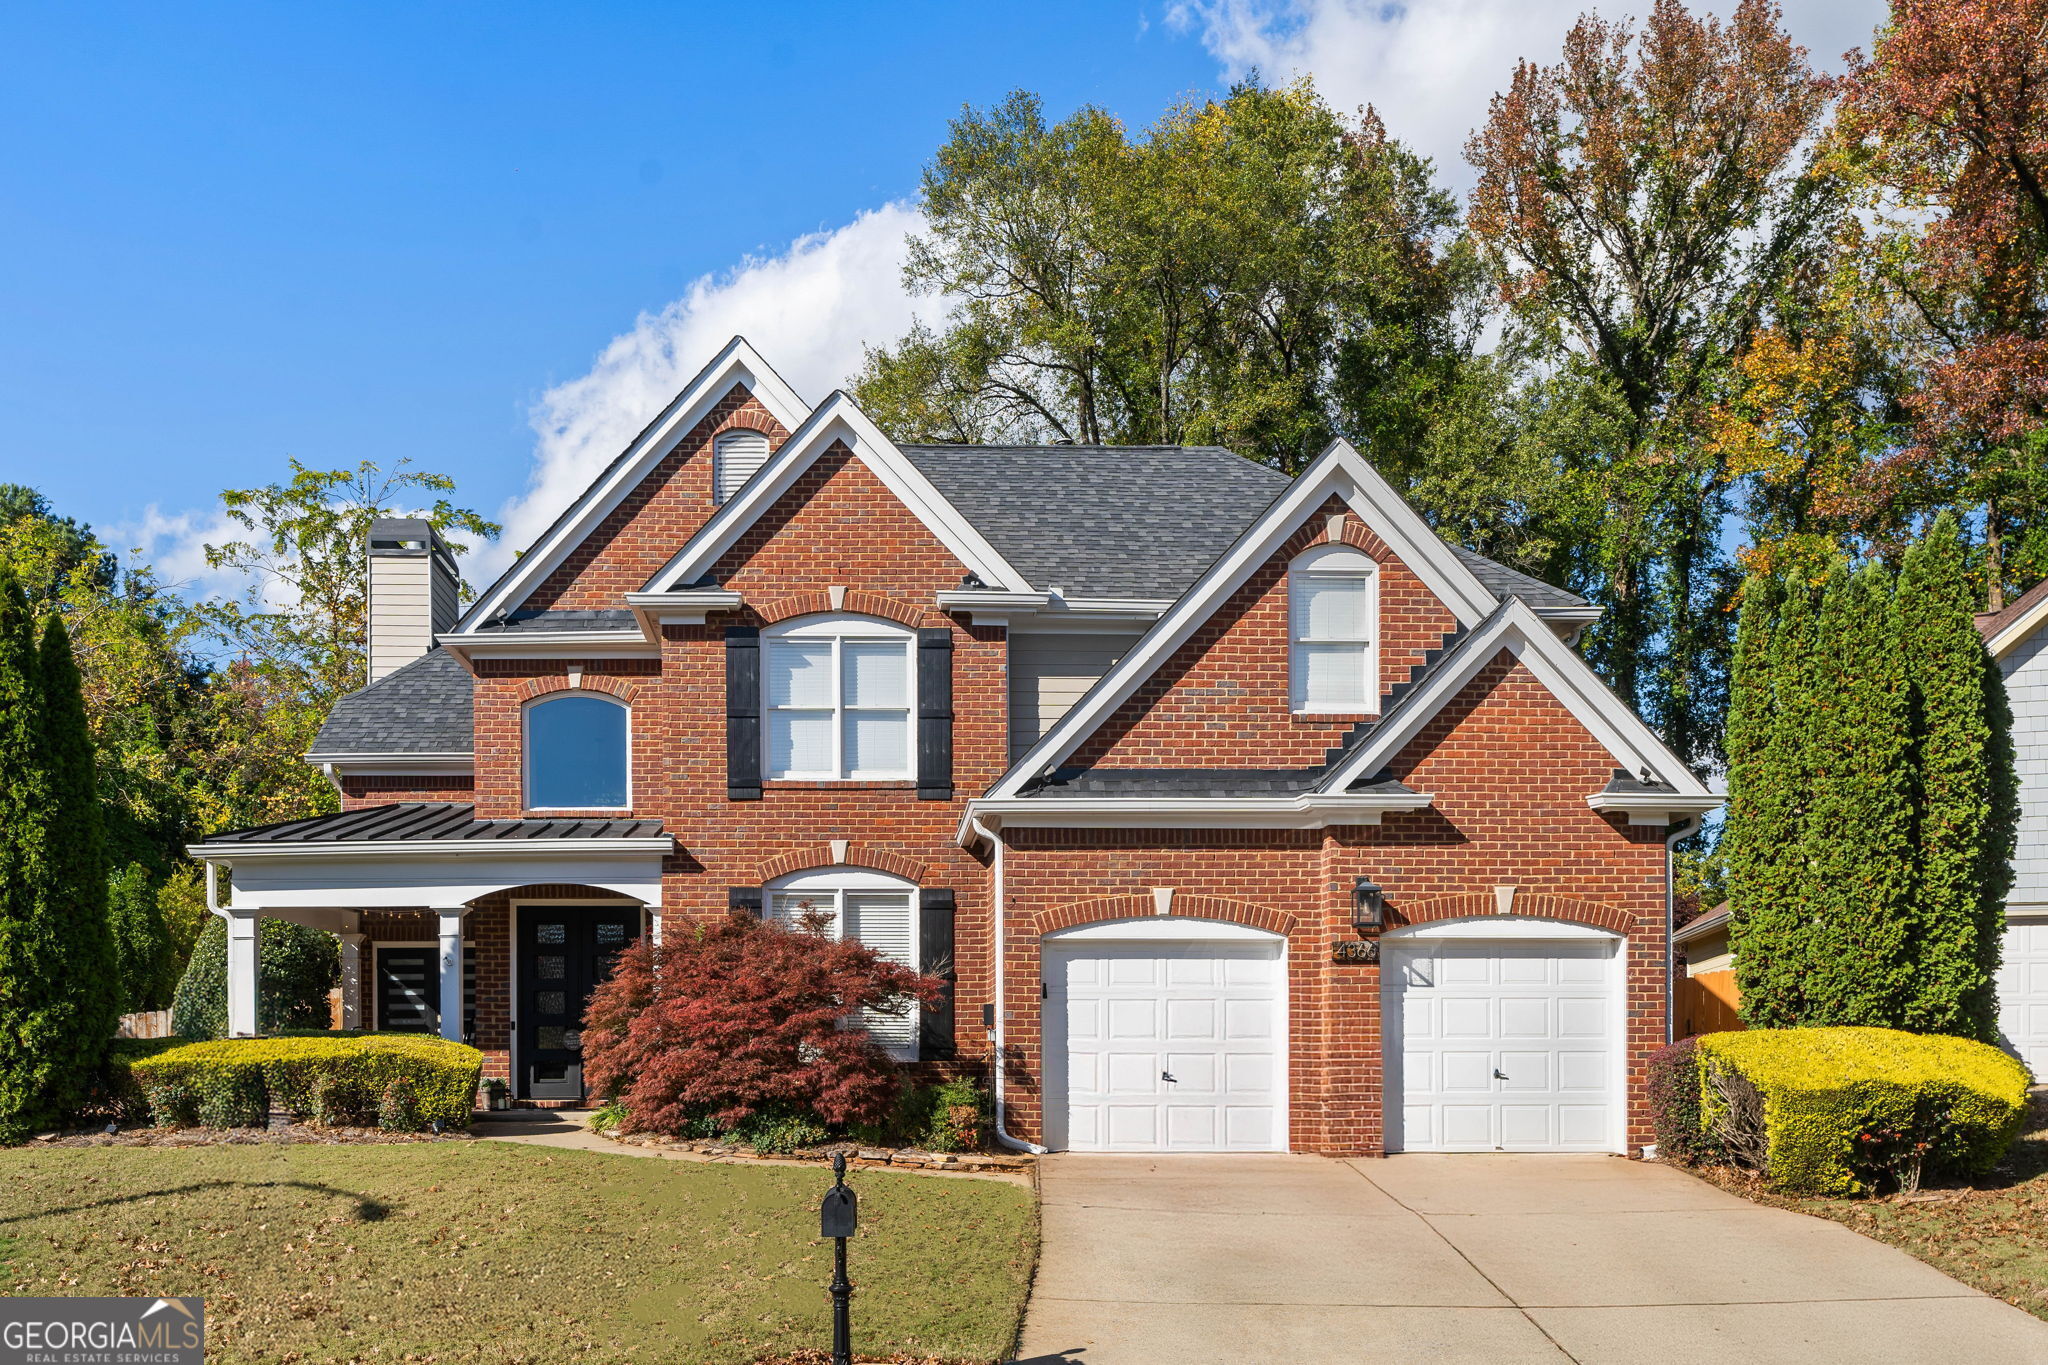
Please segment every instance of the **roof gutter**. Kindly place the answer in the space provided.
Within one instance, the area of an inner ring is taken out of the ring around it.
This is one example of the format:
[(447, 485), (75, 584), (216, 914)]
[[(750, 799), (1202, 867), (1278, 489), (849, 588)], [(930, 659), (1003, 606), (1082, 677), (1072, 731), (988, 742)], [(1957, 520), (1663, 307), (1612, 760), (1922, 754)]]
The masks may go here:
[(1630, 825), (1662, 827), (1678, 821), (1693, 821), (1721, 807), (1726, 799), (1712, 794), (1700, 796), (1677, 793), (1621, 793), (1597, 792), (1585, 798), (1589, 807), (1602, 814), (1613, 812), (1626, 813)]
[(188, 845), (187, 852), (192, 858), (228, 861), (275, 861), (304, 856), (350, 859), (383, 859), (463, 855), (500, 858), (562, 853), (665, 855), (675, 849), (672, 835), (644, 837), (519, 839), (515, 838), (234, 842)]
[(1384, 814), (1427, 809), (1435, 802), (1429, 793), (1355, 795), (1311, 793), (1282, 797), (1222, 798), (1041, 797), (985, 798), (969, 801), (955, 835), (961, 847), (974, 848), (981, 842), (977, 832), (1013, 828), (1122, 827), (1129, 828), (1317, 828), (1335, 825), (1379, 825)]

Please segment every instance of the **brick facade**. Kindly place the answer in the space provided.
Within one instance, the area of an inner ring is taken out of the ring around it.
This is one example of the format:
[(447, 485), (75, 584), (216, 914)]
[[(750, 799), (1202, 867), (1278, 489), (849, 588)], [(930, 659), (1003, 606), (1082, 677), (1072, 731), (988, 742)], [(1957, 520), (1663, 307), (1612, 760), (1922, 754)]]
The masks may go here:
[[(344, 801), (474, 800), (480, 817), (522, 816), (521, 708), (579, 680), (631, 704), (632, 815), (660, 818), (678, 846), (663, 871), (663, 932), (728, 913), (728, 890), (840, 862), (956, 893), (956, 1015), (961, 1062), (985, 1067), (991, 1058), (981, 1010), (996, 1001), (992, 850), (963, 851), (956, 838), (967, 800), (989, 789), (1008, 768), (1007, 632), (937, 612), (933, 594), (959, 586), (966, 567), (849, 450), (833, 446), (719, 560), (716, 581), (743, 594), (746, 610), (663, 630), (659, 658), (487, 659), (475, 662), (475, 778), (349, 779)], [(1155, 912), (1154, 889), (1172, 888), (1174, 913), (1250, 925), (1287, 939), (1289, 1140), (1295, 1151), (1377, 1154), (1384, 1145), (1379, 968), (1331, 962), (1330, 942), (1349, 937), (1350, 887), (1363, 874), (1385, 887), (1391, 927), (1495, 911), (1497, 886), (1517, 886), (1517, 912), (1597, 925), (1626, 939), (1630, 1146), (1650, 1140), (1640, 1085), (1646, 1055), (1665, 1040), (1665, 831), (1632, 827), (1587, 808), (1615, 761), (1529, 671), (1504, 650), (1394, 760), (1394, 776), (1435, 798), (1433, 808), (1366, 826), (1306, 830), (1018, 829), (1004, 835), (1006, 1082), (1010, 1131), (1030, 1139), (1042, 1133), (1040, 1043), (1041, 936), (1061, 929)], [(765, 782), (759, 801), (727, 799), (725, 626), (766, 625), (832, 609), (953, 632), (953, 800), (918, 801), (914, 782)], [(1356, 515), (1334, 502), (1317, 511), (1071, 760), (1121, 768), (1273, 768), (1317, 765), (1365, 716), (1296, 716), (1289, 707), (1286, 569), (1293, 556), (1336, 538), (1378, 562), (1381, 692), (1404, 680), (1456, 627), (1454, 615)], [(526, 608), (614, 608), (670, 558), (711, 513), (710, 441), (733, 424), (786, 435), (744, 389), (735, 389), (536, 592)], [(498, 1075), (508, 1069), (511, 902), (526, 897), (611, 899), (587, 888), (552, 887), (497, 894), (476, 903), (468, 928), (478, 956), (479, 1040)], [(364, 917), (372, 938), (433, 938), (431, 918), (397, 913)]]

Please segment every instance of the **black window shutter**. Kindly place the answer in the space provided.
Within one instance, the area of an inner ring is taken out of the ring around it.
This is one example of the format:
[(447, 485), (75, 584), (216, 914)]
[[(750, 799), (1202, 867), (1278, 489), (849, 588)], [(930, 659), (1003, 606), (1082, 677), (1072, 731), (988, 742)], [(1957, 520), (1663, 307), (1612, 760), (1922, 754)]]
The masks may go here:
[(927, 889), (920, 892), (919, 966), (923, 973), (941, 978), (945, 987), (939, 1003), (923, 1007), (920, 1020), (920, 1058), (926, 1060), (951, 1060), (955, 1055), (954, 1023), (955, 959), (955, 892), (951, 889)]
[(762, 918), (764, 905), (763, 890), (759, 887), (728, 887), (729, 912), (758, 920)]
[(953, 708), (952, 668), (953, 638), (949, 627), (918, 629), (917, 799), (924, 800), (952, 800), (954, 793), (952, 766)]
[(732, 800), (757, 800), (761, 798), (761, 660), (760, 633), (757, 627), (728, 627), (725, 632), (726, 656), (728, 798)]

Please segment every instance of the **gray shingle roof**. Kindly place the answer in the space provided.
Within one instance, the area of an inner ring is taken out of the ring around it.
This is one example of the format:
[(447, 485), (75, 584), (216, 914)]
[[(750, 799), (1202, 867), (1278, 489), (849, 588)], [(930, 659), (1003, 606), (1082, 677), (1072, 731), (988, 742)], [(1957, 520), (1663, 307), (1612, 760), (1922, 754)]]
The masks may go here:
[[(1261, 770), (1233, 769), (1112, 769), (1062, 770), (1051, 782), (1029, 794), (1048, 799), (1101, 796), (1193, 797), (1204, 798), (1291, 796), (1313, 791), (1327, 771), (1327, 767)], [(1382, 773), (1348, 788), (1350, 794), (1413, 795), (1413, 789)]]
[(204, 841), (211, 844), (259, 844), (329, 842), (418, 842), (638, 838), (661, 836), (662, 821), (650, 819), (476, 819), (471, 803), (397, 803), (255, 827), (216, 835)]
[(1586, 599), (1529, 575), (1500, 564), (1462, 546), (1453, 544), (1452, 551), (1489, 590), (1498, 597), (1517, 596), (1534, 609), (1589, 605)]
[(586, 609), (515, 613), (503, 622), (475, 627), (471, 633), (484, 635), (557, 631), (639, 630), (632, 610), (620, 609)]
[(1018, 446), (908, 445), (901, 450), (955, 507), (1038, 589), (1060, 588), (1071, 597), (1170, 599), (1179, 597), (1288, 486), (1287, 476), (1219, 447), (1042, 445)]
[(334, 706), (311, 750), (315, 754), (375, 753), (380, 754), (469, 754), (473, 747), (472, 678), (462, 665), (444, 650), (436, 648), (370, 686), (341, 698)]
[[(1061, 588), (1068, 596), (1173, 599), (1181, 595), (1288, 486), (1287, 476), (1220, 447), (1047, 445), (1019, 446), (905, 445), (901, 450), (955, 507), (1038, 589)], [(1453, 551), (1496, 596), (1516, 595), (1535, 608), (1585, 605), (1584, 599), (1456, 545)]]

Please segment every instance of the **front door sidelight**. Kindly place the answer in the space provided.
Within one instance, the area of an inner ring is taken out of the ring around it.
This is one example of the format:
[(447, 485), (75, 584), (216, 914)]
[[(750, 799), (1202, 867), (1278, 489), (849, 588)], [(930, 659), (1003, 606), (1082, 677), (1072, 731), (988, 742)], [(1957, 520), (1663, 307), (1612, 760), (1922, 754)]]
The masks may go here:
[(526, 906), (520, 910), (517, 1021), (520, 1050), (520, 1094), (525, 1098), (578, 1101), (584, 1098), (581, 1027), (584, 1010), (595, 987), (610, 976), (619, 955), (639, 932), (640, 910), (630, 907)]

